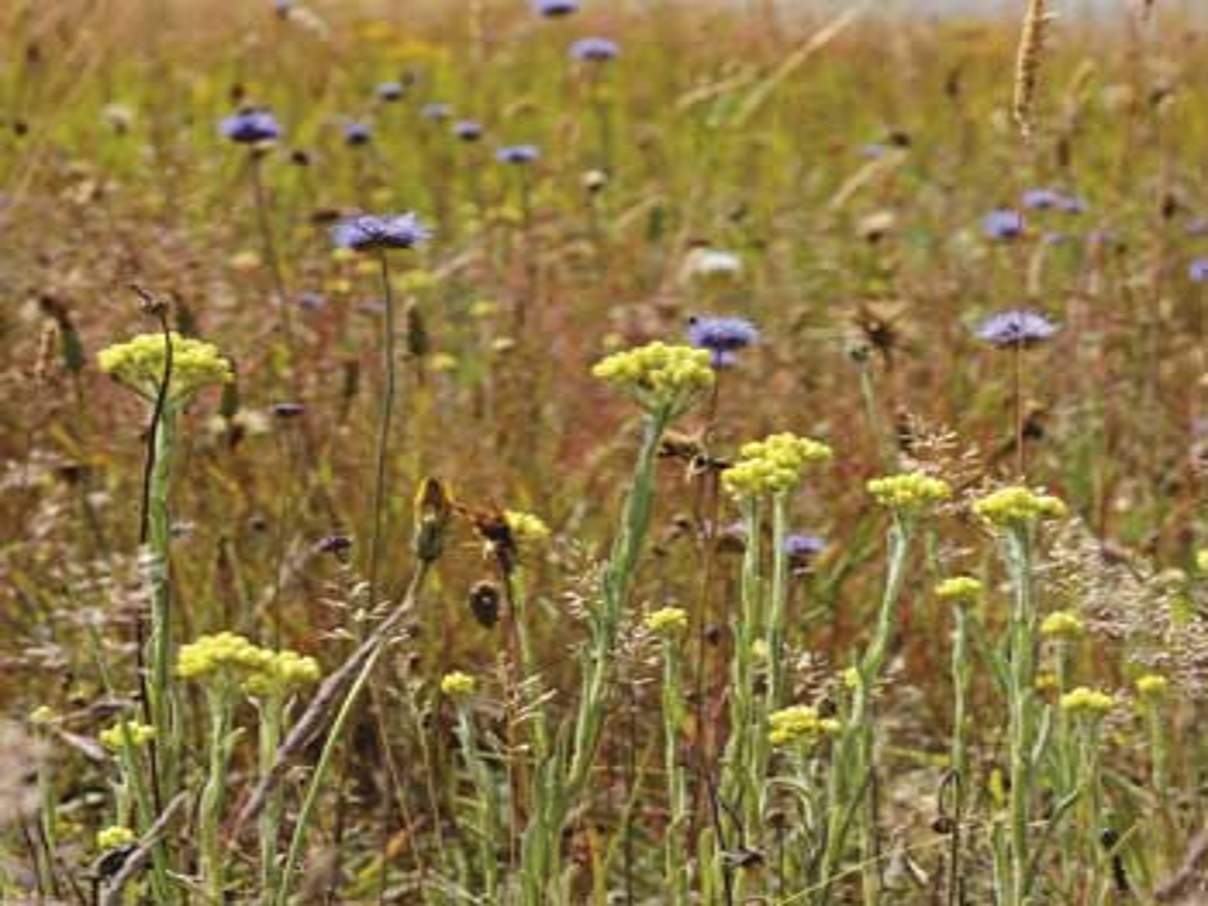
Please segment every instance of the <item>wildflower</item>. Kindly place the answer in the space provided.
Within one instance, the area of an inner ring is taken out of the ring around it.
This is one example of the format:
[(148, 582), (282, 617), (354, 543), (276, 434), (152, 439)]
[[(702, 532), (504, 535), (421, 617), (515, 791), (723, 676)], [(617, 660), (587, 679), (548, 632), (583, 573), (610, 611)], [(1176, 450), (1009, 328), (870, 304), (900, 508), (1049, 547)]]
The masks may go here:
[(1057, 611), (1048, 615), (1041, 623), (1040, 632), (1042, 636), (1059, 639), (1075, 639), (1084, 632), (1084, 625), (1081, 619), (1068, 611)]
[[(100, 369), (150, 401), (157, 397), (165, 366), (165, 339), (162, 333), (146, 333), (125, 342), (106, 347), (97, 355)], [(172, 353), (169, 398), (174, 401), (184, 401), (202, 387), (211, 384), (224, 384), (234, 380), (234, 373), (228, 360), (222, 357), (214, 345), (194, 339), (181, 337), (177, 332), (169, 334)]]
[(1056, 691), (1059, 686), (1059, 681), (1057, 675), (1052, 672), (1043, 672), (1037, 674), (1033, 683), (1033, 688), (1038, 692), (1042, 693)]
[(534, 0), (534, 10), (542, 16), (549, 18), (564, 16), (574, 13), (578, 10), (578, 0)]
[(512, 535), (517, 542), (540, 543), (549, 539), (551, 532), (546, 523), (539, 517), (530, 513), (509, 510), (505, 512), (505, 518)]
[(372, 137), (372, 131), (369, 124), (361, 122), (351, 122), (344, 127), (344, 139), (346, 144), (353, 147), (365, 145), (369, 143)]
[(604, 62), (612, 60), (619, 56), (620, 50), (616, 42), (602, 37), (588, 37), (576, 41), (571, 45), (569, 53), (572, 59), (583, 62)]
[(321, 675), (318, 663), (315, 659), (290, 650), (283, 650), (274, 653), (261, 667), (253, 672), (244, 680), (242, 687), (248, 694), (265, 697), (284, 697), (299, 688), (316, 683)]
[(977, 579), (967, 576), (956, 576), (941, 581), (934, 590), (937, 597), (957, 604), (972, 603), (979, 598), (983, 590), (983, 584)]
[(1066, 712), (1096, 717), (1104, 715), (1114, 707), (1114, 700), (1112, 696), (1099, 690), (1094, 690), (1083, 686), (1063, 695), (1060, 700), (1061, 708)]
[(1058, 202), (1058, 207), (1062, 212), (1073, 215), (1085, 213), (1089, 207), (1085, 199), (1079, 196), (1069, 195), (1060, 195)]
[(517, 165), (524, 165), (534, 162), (540, 158), (540, 151), (537, 146), (530, 144), (521, 144), (517, 145), (500, 147), (496, 152), (496, 160), (501, 163)]
[(155, 727), (132, 720), (121, 721), (102, 731), (99, 735), (99, 740), (104, 747), (112, 751), (119, 751), (125, 748), (127, 737), (132, 748), (141, 749), (150, 743), (156, 736)]
[(1021, 236), (1024, 230), (1024, 220), (1020, 213), (1011, 209), (995, 209), (985, 216), (982, 221), (983, 233), (989, 238), (995, 240), (1012, 240)]
[(1057, 208), (1061, 205), (1063, 197), (1059, 192), (1046, 188), (1037, 188), (1024, 191), (1021, 201), (1025, 208), (1036, 210), (1047, 210)]
[(602, 190), (608, 184), (608, 175), (605, 171), (597, 169), (586, 171), (581, 178), (581, 182), (584, 189), (588, 192), (593, 194)]
[(116, 849), (133, 844), (137, 839), (136, 834), (130, 828), (120, 825), (112, 825), (97, 832), (95, 839), (97, 849), (103, 851)]
[(732, 281), (741, 275), (743, 268), (742, 260), (739, 256), (731, 252), (713, 249), (703, 246), (698, 246), (691, 250), (685, 258), (680, 270), (680, 280), (685, 282), (724, 283)]
[(1061, 500), (1053, 496), (1035, 493), (1025, 487), (1014, 486), (1003, 488), (977, 500), (973, 505), (974, 513), (997, 528), (1008, 528), (1048, 519), (1060, 519), (1066, 516), (1067, 508)]
[(850, 690), (856, 690), (861, 686), (862, 680), (859, 670), (856, 667), (852, 666), (844, 669), (841, 675), (842, 680), (845, 687)]
[(767, 664), (770, 658), (770, 650), (767, 641), (763, 638), (752, 641), (750, 648), (751, 659), (757, 664)]
[(694, 316), (689, 318), (687, 333), (689, 341), (693, 346), (711, 350), (713, 368), (721, 368), (733, 363), (735, 353), (759, 341), (759, 332), (753, 324), (745, 319), (736, 317), (702, 317)]
[(1208, 548), (1204, 548), (1197, 551), (1196, 556), (1196, 564), (1197, 568), (1201, 573), (1208, 574)]
[(111, 103), (102, 108), (101, 114), (104, 120), (115, 132), (122, 134), (128, 131), (134, 122), (134, 111), (129, 107), (121, 104)]
[(775, 747), (786, 747), (800, 744), (812, 745), (825, 735), (833, 734), (838, 728), (837, 721), (821, 719), (815, 708), (803, 705), (794, 705), (771, 713), (768, 717), (769, 730), (768, 741)]
[(477, 683), (476, 679), (472, 676), (460, 671), (455, 671), (447, 674), (441, 679), (440, 688), (443, 694), (456, 699), (468, 697), (476, 691)]
[(270, 111), (262, 108), (246, 107), (220, 121), (220, 133), (233, 142), (245, 144), (254, 144), (279, 138), (281, 134), (280, 126)]
[(804, 567), (815, 557), (825, 549), (826, 543), (822, 537), (814, 535), (801, 533), (791, 533), (785, 537), (783, 544), (785, 553), (794, 567)]
[(453, 127), (453, 133), (459, 139), (465, 142), (475, 142), (479, 140), (483, 133), (483, 127), (476, 121), (467, 119), (456, 122)]
[(421, 109), (420, 113), (423, 118), (432, 121), (442, 121), (448, 118), (450, 114), (450, 109), (448, 104), (437, 102), (432, 102), (424, 105)]
[(673, 416), (685, 411), (700, 393), (712, 386), (716, 376), (709, 366), (709, 355), (706, 351), (654, 342), (638, 348), (612, 354), (596, 364), (591, 371), (594, 376), (627, 392), (645, 409)]
[(55, 721), (57, 717), (55, 710), (47, 705), (42, 705), (33, 710), (29, 715), (29, 721), (36, 726), (45, 726)]
[(421, 223), (415, 214), (408, 212), (400, 215), (362, 215), (343, 221), (332, 228), (331, 235), (335, 245), (359, 251), (393, 249), (409, 249), (431, 238), (431, 231)]
[(1027, 347), (1051, 338), (1059, 329), (1041, 313), (1025, 309), (1013, 309), (994, 314), (983, 322), (976, 332), (978, 338), (996, 347)]
[(339, 555), (345, 553), (352, 547), (353, 541), (351, 537), (341, 534), (334, 534), (323, 537), (317, 544), (316, 549), (321, 553), (329, 553)]
[(273, 653), (257, 646), (241, 635), (229, 632), (222, 632), (217, 634), (200, 636), (193, 642), (182, 646), (178, 655), (176, 673), (180, 678), (202, 681), (213, 679), (223, 680), (232, 678), (245, 679), (252, 674), (269, 669), (273, 661)]
[(922, 511), (951, 497), (951, 488), (945, 481), (917, 472), (882, 477), (868, 481), (866, 488), (878, 503), (891, 509), (908, 512)]
[(1199, 258), (1191, 262), (1188, 272), (1191, 282), (1200, 283), (1208, 282), (1208, 258)]
[(1165, 676), (1150, 673), (1139, 677), (1135, 682), (1136, 690), (1141, 697), (1152, 701), (1165, 697), (1169, 690), (1169, 681)]
[(375, 89), (375, 94), (378, 99), (388, 103), (395, 102), (401, 99), (405, 93), (405, 89), (402, 83), (397, 81), (387, 81), (378, 84)]
[(681, 634), (688, 629), (688, 616), (685, 610), (675, 607), (665, 607), (649, 613), (644, 620), (643, 624), (647, 630), (655, 634), (669, 637)]
[(789, 433), (768, 436), (765, 440), (744, 444), (737, 462), (722, 473), (723, 486), (734, 496), (752, 497), (767, 494), (784, 494), (800, 483), (806, 466), (828, 460), (834, 456), (829, 446), (811, 439), (799, 437)]

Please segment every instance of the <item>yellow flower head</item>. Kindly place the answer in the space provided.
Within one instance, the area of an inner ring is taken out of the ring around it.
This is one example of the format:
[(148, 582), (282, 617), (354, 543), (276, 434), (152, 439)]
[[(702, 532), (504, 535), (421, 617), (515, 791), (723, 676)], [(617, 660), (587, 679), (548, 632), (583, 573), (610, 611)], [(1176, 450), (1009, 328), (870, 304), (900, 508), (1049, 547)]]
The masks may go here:
[[(162, 333), (149, 333), (140, 335), (126, 342), (110, 346), (100, 351), (98, 359), (100, 369), (151, 401), (157, 397), (164, 370), (166, 345)], [(173, 401), (184, 401), (204, 385), (230, 383), (235, 378), (231, 366), (214, 345), (190, 338), (185, 338), (174, 332), (171, 336), (172, 358), (168, 397)]]
[(892, 475), (870, 480), (865, 487), (878, 503), (888, 508), (907, 513), (915, 513), (924, 511), (937, 504), (950, 498), (952, 493), (951, 487), (944, 481), (919, 472)]
[(1086, 687), (1079, 687), (1062, 696), (1060, 702), (1061, 708), (1065, 711), (1072, 714), (1080, 714), (1090, 717), (1101, 717), (1110, 711), (1114, 706), (1114, 700), (1112, 696), (1104, 692)]
[(137, 836), (130, 828), (120, 825), (112, 825), (97, 832), (95, 840), (97, 849), (101, 851), (108, 851), (132, 844), (137, 840)]
[(45, 726), (51, 723), (57, 718), (57, 714), (54, 709), (45, 705), (43, 705), (36, 708), (30, 713), (29, 718), (30, 722), (36, 726)]
[(768, 436), (765, 440), (747, 443), (741, 448), (738, 461), (722, 474), (723, 484), (730, 493), (739, 497), (754, 497), (766, 494), (784, 494), (799, 484), (807, 466), (830, 460), (833, 455), (831, 448), (821, 442), (787, 433)]
[(132, 747), (136, 749), (141, 749), (150, 743), (156, 736), (155, 728), (149, 725), (143, 724), (133, 720), (119, 722), (99, 733), (99, 739), (103, 746), (112, 751), (120, 751), (125, 747), (127, 736)]
[(1197, 568), (1200, 573), (1208, 575), (1208, 548), (1202, 548), (1196, 552), (1196, 564)]
[(763, 639), (756, 639), (751, 643), (750, 650), (752, 660), (758, 664), (765, 664), (769, 661), (770, 655), (770, 651), (767, 641)]
[(237, 679), (245, 680), (254, 674), (272, 670), (274, 662), (274, 653), (253, 644), (243, 636), (228, 632), (224, 632), (214, 635), (202, 636), (192, 643), (182, 646), (179, 653), (176, 672), (182, 679), (195, 679), (200, 681)]
[(549, 527), (540, 517), (526, 512), (507, 510), (504, 515), (509, 529), (514, 539), (519, 543), (539, 544), (548, 540), (551, 534)]
[(1081, 619), (1074, 614), (1067, 611), (1057, 611), (1048, 615), (1041, 623), (1040, 631), (1043, 636), (1058, 639), (1073, 639), (1081, 636), (1084, 630), (1084, 625)]
[(973, 512), (991, 525), (1001, 529), (1021, 526), (1042, 520), (1062, 519), (1067, 515), (1067, 508), (1061, 500), (1053, 496), (1036, 493), (1025, 487), (1013, 486), (1000, 489), (974, 502)]
[(812, 745), (822, 737), (834, 733), (839, 728), (838, 721), (820, 718), (815, 708), (803, 705), (795, 705), (771, 713), (768, 717), (769, 730), (768, 739), (773, 746), (782, 747), (797, 745)]
[(683, 345), (671, 345), (655, 342), (644, 346), (609, 355), (591, 369), (594, 376), (624, 391), (648, 412), (660, 412), (674, 417), (689, 408), (701, 393), (713, 385), (716, 376), (710, 365), (710, 352)]
[(967, 576), (956, 576), (941, 581), (935, 588), (935, 593), (938, 598), (958, 604), (974, 603), (980, 596), (983, 590), (983, 584), (975, 578)]
[(670, 637), (680, 635), (688, 629), (688, 616), (685, 610), (675, 607), (665, 607), (648, 614), (644, 621), (645, 628), (655, 634)]
[(460, 671), (455, 671), (447, 674), (441, 679), (440, 687), (443, 694), (455, 699), (468, 697), (476, 691), (478, 681), (472, 676)]
[(316, 683), (321, 675), (318, 663), (314, 658), (289, 650), (283, 650), (272, 654), (263, 667), (252, 672), (242, 684), (244, 691), (251, 695), (266, 697), (284, 697), (302, 687)]
[(1169, 680), (1164, 676), (1157, 674), (1147, 674), (1138, 678), (1135, 683), (1136, 690), (1141, 697), (1152, 701), (1164, 698), (1169, 690)]

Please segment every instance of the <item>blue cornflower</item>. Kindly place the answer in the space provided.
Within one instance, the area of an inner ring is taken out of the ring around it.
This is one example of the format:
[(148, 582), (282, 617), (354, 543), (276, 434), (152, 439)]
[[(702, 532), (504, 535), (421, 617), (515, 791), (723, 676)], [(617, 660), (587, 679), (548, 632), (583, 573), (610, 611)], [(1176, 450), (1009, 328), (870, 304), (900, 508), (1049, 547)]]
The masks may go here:
[(1058, 207), (1064, 212), (1070, 214), (1080, 214), (1084, 213), (1088, 210), (1089, 206), (1085, 199), (1079, 196), (1071, 195), (1061, 195), (1059, 201)]
[(536, 12), (545, 17), (555, 17), (568, 15), (577, 11), (579, 5), (577, 0), (534, 0), (534, 7)]
[(441, 121), (447, 119), (450, 114), (450, 109), (448, 104), (437, 102), (432, 102), (424, 105), (421, 109), (421, 116), (428, 120), (437, 121)]
[(1011, 240), (1017, 238), (1024, 232), (1024, 220), (1020, 213), (1011, 209), (995, 209), (985, 216), (982, 221), (983, 232), (989, 238), (999, 240)]
[(335, 225), (330, 232), (335, 245), (361, 251), (367, 250), (406, 249), (422, 243), (431, 237), (431, 233), (412, 212), (386, 216), (362, 215), (350, 218)]
[(995, 314), (986, 319), (976, 331), (977, 337), (996, 347), (1026, 347), (1051, 338), (1059, 328), (1039, 312), (1027, 309), (1014, 309)]
[(531, 163), (539, 159), (540, 151), (537, 146), (530, 144), (522, 144), (518, 145), (500, 147), (496, 153), (496, 159), (501, 163), (521, 165)]
[(800, 533), (792, 533), (784, 538), (784, 551), (795, 566), (804, 566), (814, 557), (825, 549), (826, 543), (824, 539), (815, 535)]
[(687, 335), (690, 343), (694, 346), (709, 350), (712, 354), (712, 364), (714, 368), (723, 368), (734, 364), (736, 360), (736, 353), (758, 342), (759, 338), (758, 329), (748, 320), (736, 317), (692, 316), (688, 322)]
[(1201, 283), (1208, 282), (1208, 258), (1200, 258), (1192, 261), (1189, 267), (1188, 273), (1191, 280), (1196, 283)]
[(378, 84), (375, 89), (375, 94), (378, 99), (387, 102), (394, 102), (399, 100), (405, 95), (405, 89), (402, 83), (397, 81), (386, 81)]
[(361, 146), (369, 143), (372, 136), (372, 131), (369, 124), (361, 122), (351, 122), (344, 127), (344, 135), (345, 143), (350, 146)]
[(601, 37), (588, 37), (575, 41), (570, 48), (570, 56), (575, 60), (587, 62), (604, 62), (615, 59), (620, 53), (620, 49), (617, 43), (609, 39)]
[(1063, 200), (1061, 193), (1047, 188), (1035, 188), (1024, 192), (1021, 200), (1024, 208), (1035, 210), (1047, 210), (1061, 207)]
[(271, 112), (265, 109), (248, 107), (240, 110), (236, 113), (221, 120), (220, 131), (223, 136), (237, 143), (251, 144), (279, 138), (281, 134), (280, 126)]
[(471, 120), (461, 120), (453, 125), (453, 132), (456, 137), (466, 142), (473, 142), (478, 140), (483, 135), (483, 128), (478, 122)]

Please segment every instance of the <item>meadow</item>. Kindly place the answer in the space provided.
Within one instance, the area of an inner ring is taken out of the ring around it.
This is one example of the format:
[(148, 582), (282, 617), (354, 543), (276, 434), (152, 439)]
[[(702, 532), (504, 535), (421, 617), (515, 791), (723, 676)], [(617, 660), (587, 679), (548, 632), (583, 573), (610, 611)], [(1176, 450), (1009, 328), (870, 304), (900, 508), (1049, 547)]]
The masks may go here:
[(1137, 2), (1119, 16), (1080, 19), (1035, 0), (1017, 18), (879, 16), (876, 3), (788, 10), (776, 3), (449, 0), (425, 3), (215, 0), (11, 0), (0, 7), (0, 703), (0, 902), (58, 904), (736, 904), (1014, 906), (1208, 903), (1208, 37), (1162, 2)]

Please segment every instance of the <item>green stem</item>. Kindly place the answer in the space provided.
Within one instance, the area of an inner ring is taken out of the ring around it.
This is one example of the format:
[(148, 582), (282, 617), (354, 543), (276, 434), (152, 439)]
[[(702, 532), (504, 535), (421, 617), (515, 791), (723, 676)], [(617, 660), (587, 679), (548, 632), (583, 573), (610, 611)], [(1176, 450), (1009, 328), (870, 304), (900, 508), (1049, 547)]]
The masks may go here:
[(372, 501), (372, 516), (367, 584), (368, 590), (368, 605), (371, 609), (377, 606), (376, 600), (386, 482), (390, 432), (396, 388), (395, 335), (395, 311), (386, 250), (381, 250), (380, 255), (381, 279), (384, 293), (383, 350), (383, 385), (376, 446), (376, 470)]
[(224, 873), (227, 857), (220, 844), (219, 835), (227, 781), (226, 769), (230, 745), (230, 734), (232, 713), (231, 690), (222, 682), (215, 688), (205, 690), (210, 716), (209, 745), (209, 773), (200, 801), (198, 823), (200, 866), (208, 900), (212, 905), (225, 903), (224, 886)]

